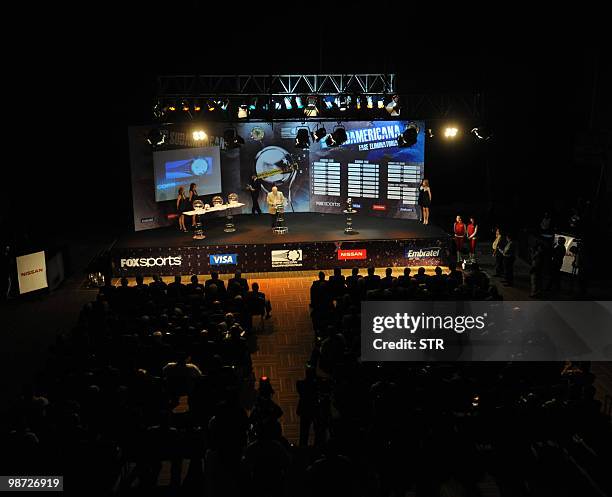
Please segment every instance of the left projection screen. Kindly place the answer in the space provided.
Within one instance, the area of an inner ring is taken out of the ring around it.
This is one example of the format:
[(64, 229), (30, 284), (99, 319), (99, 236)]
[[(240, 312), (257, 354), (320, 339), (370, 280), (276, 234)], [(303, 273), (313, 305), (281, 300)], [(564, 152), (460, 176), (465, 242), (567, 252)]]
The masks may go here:
[(177, 199), (178, 190), (182, 185), (185, 189), (185, 194), (188, 195), (189, 185), (195, 182), (198, 195), (204, 195), (221, 193), (221, 175), (219, 146), (194, 148), (155, 152), (153, 156), (155, 185), (155, 200), (159, 202)]

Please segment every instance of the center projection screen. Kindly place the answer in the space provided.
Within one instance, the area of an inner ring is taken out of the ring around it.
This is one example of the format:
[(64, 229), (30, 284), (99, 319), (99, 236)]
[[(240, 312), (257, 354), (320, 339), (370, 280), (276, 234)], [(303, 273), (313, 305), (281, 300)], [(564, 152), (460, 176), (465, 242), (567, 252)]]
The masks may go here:
[[(226, 200), (228, 193), (237, 193), (244, 206), (242, 213), (251, 213), (251, 196), (244, 188), (254, 173), (263, 181), (259, 202), (263, 210), (266, 205), (265, 199), (272, 186), (277, 186), (289, 201), (286, 212), (317, 212), (341, 214), (348, 197), (352, 198), (353, 206), (363, 215), (411, 219), (418, 218), (418, 187), (423, 177), (424, 163), (425, 125), (424, 121), (352, 121), (343, 123), (348, 139), (342, 146), (328, 147), (324, 139), (317, 143), (311, 140), (309, 150), (296, 147), (295, 138), (299, 128), (307, 128), (311, 133), (322, 124), (295, 122), (260, 123), (237, 123), (232, 126), (245, 142), (240, 148), (226, 148), (222, 136), (229, 126), (222, 123), (204, 123), (197, 128), (206, 130), (207, 141), (193, 141), (194, 124), (181, 124), (160, 126), (166, 137), (163, 148), (154, 151), (145, 139), (153, 126), (139, 126), (129, 128), (134, 214), (135, 231), (176, 224), (176, 200), (178, 188), (182, 186), (188, 191), (190, 182), (196, 182), (201, 200), (208, 204), (214, 194), (221, 194)], [(396, 140), (410, 122), (419, 127), (416, 143), (410, 147), (399, 147)], [(329, 134), (338, 126), (332, 123), (322, 123)]]

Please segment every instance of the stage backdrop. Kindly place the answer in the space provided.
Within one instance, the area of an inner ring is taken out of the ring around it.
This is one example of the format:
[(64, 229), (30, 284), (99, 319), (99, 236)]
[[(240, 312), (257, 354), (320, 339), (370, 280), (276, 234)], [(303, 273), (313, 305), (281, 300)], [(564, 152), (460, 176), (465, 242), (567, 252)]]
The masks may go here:
[[(176, 192), (181, 184), (187, 190), (191, 182), (197, 182), (201, 200), (209, 204), (214, 194), (221, 194), (225, 201), (229, 193), (236, 192), (244, 204), (243, 213), (251, 212), (251, 198), (245, 187), (254, 172), (263, 180), (259, 204), (265, 210), (265, 197), (273, 185), (277, 186), (289, 201), (287, 212), (318, 212), (341, 213), (348, 196), (361, 214), (413, 219), (417, 217), (418, 186), (423, 176), (425, 134), (423, 121), (354, 121), (342, 123), (349, 140), (339, 147), (327, 147), (324, 142), (313, 143), (306, 150), (295, 147), (295, 136), (300, 128), (316, 129), (318, 124), (295, 122), (261, 123), (207, 123), (197, 126), (192, 123), (164, 125), (160, 128), (165, 137), (165, 143), (154, 151), (147, 141), (148, 134), (158, 126), (129, 127), (129, 136), (135, 231), (167, 226), (176, 223)], [(403, 132), (409, 122), (415, 122), (419, 127), (417, 143), (411, 147), (401, 148), (397, 146), (397, 136)], [(223, 139), (224, 132), (232, 126), (245, 142), (240, 148), (227, 149)], [(194, 141), (192, 136), (194, 129), (205, 129), (207, 140)], [(323, 123), (329, 134), (337, 127), (331, 123)]]

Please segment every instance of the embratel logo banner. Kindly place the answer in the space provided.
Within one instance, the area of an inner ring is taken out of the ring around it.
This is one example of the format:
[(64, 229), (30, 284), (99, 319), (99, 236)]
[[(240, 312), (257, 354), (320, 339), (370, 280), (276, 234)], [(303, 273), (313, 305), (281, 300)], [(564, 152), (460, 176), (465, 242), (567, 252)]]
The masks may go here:
[(441, 247), (435, 247), (420, 249), (414, 249), (406, 247), (405, 250), (405, 257), (409, 259), (417, 259), (433, 257), (440, 257)]
[(608, 361), (612, 359), (612, 301), (516, 301), (472, 302), (468, 301), (442, 302), (362, 302), (361, 341), (362, 361), (505, 361)]

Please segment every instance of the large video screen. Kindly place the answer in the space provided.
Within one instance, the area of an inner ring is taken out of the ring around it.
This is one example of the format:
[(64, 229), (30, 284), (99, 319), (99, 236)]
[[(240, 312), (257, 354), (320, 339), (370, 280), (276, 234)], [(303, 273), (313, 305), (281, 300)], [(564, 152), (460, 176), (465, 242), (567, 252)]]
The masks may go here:
[[(220, 194), (225, 200), (230, 193), (236, 193), (243, 204), (242, 213), (251, 213), (252, 199), (245, 187), (253, 174), (261, 180), (261, 189), (258, 200), (260, 207), (266, 211), (266, 195), (275, 185), (288, 201), (286, 212), (321, 212), (341, 215), (349, 196), (360, 215), (414, 219), (419, 217), (418, 190), (424, 172), (425, 125), (423, 121), (396, 120), (392, 121), (346, 121), (341, 124), (346, 132), (347, 140), (339, 146), (328, 146), (327, 136), (317, 142), (312, 137), (307, 148), (296, 147), (296, 134), (305, 127), (310, 134), (323, 125), (328, 135), (333, 134), (339, 124), (292, 121), (274, 122), (236, 122), (230, 126), (245, 142), (239, 147), (226, 147), (223, 136), (228, 127), (227, 123), (205, 123), (207, 139), (204, 143), (192, 140), (193, 124), (183, 123), (163, 125), (167, 137), (163, 149), (153, 150), (146, 140), (152, 126), (130, 127), (130, 141), (135, 230), (142, 230), (165, 226), (176, 222), (176, 208), (173, 202), (181, 185), (188, 189), (190, 183), (196, 183), (199, 197), (209, 203), (213, 195)], [(398, 146), (398, 138), (410, 126), (418, 128), (415, 142), (405, 147)]]
[[(418, 218), (418, 195), (420, 183), (423, 178), (425, 137), (424, 122), (420, 121), (405, 122), (401, 121), (358, 122), (343, 123), (348, 139), (342, 146), (328, 147), (324, 139), (310, 149), (310, 181), (311, 187), (310, 210), (317, 212), (338, 212), (345, 207), (347, 199), (351, 198), (354, 207), (364, 214), (400, 218)], [(398, 146), (397, 137), (404, 132), (409, 123), (418, 128), (416, 143), (407, 147)], [(333, 132), (333, 128), (326, 131)]]
[(207, 147), (153, 152), (155, 187), (155, 201), (160, 202), (176, 199), (179, 187), (184, 186), (187, 195), (190, 183), (195, 183), (199, 195), (204, 195), (221, 193), (221, 173), (219, 147)]

